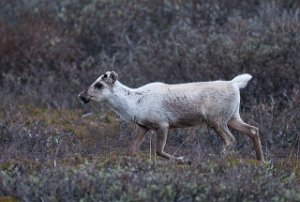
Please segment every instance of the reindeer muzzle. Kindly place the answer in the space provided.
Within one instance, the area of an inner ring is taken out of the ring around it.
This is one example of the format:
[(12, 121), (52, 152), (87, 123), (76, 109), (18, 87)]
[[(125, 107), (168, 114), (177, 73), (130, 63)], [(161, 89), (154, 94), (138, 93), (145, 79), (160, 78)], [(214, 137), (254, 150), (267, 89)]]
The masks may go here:
[(88, 96), (87, 91), (83, 91), (85, 92), (81, 92), (78, 96), (78, 97), (82, 103), (88, 103), (90, 101), (90, 97)]

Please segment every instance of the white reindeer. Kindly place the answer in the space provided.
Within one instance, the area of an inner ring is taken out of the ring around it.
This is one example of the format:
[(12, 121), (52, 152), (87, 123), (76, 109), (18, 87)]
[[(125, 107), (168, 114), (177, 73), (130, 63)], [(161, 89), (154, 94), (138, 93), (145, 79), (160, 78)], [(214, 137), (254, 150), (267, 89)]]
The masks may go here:
[(230, 81), (223, 81), (201, 82), (178, 84), (171, 85), (157, 82), (148, 84), (139, 88), (130, 88), (122, 84), (118, 80), (118, 74), (113, 71), (108, 71), (102, 75), (86, 90), (79, 94), (80, 100), (86, 103), (92, 100), (100, 102), (104, 101), (120, 116), (124, 119), (137, 125), (138, 129), (133, 141), (131, 148), (131, 153), (136, 154), (147, 131), (152, 130), (157, 133), (156, 154), (167, 159), (173, 159), (179, 162), (186, 163), (187, 159), (180, 157), (175, 157), (163, 151), (166, 144), (168, 130), (172, 128), (181, 128), (199, 125), (204, 122), (208, 124), (225, 142), (225, 149), (234, 146), (236, 142), (235, 138), (228, 129), (228, 127), (235, 129), (245, 134), (251, 138), (255, 148), (257, 160), (264, 161), (264, 160), (258, 128), (244, 123), (239, 114), (240, 96), (239, 89), (245, 87), (252, 76), (248, 74), (243, 74), (236, 77)]

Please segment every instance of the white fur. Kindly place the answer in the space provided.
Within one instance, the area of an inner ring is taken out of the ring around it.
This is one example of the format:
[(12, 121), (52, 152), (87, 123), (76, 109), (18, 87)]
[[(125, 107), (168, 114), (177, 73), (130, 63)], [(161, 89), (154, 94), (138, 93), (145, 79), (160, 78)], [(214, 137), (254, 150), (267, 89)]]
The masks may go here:
[(236, 76), (233, 80), (232, 78), (232, 82), (237, 85), (240, 89), (246, 87), (246, 86), (248, 82), (252, 77), (250, 74), (243, 74), (241, 75)]
[(118, 81), (116, 81), (109, 94), (107, 94), (105, 99), (110, 107), (125, 120), (144, 126), (150, 129), (156, 129), (162, 124), (168, 125), (170, 127), (185, 127), (197, 125), (203, 122), (227, 121), (235, 115), (238, 116), (238, 111), (240, 99), (239, 90), (241, 82), (222, 81), (206, 82), (202, 82), (172, 85), (161, 83), (151, 83), (136, 89), (129, 88)]
[[(259, 137), (258, 129), (243, 122), (239, 115), (240, 95), (239, 89), (245, 87), (252, 76), (248, 74), (243, 74), (236, 77), (230, 81), (223, 81), (201, 82), (178, 84), (151, 83), (139, 88), (130, 88), (120, 83), (117, 79), (118, 75), (114, 72), (109, 72), (101, 76), (85, 91), (78, 96), (85, 101), (91, 99), (97, 101), (104, 101), (119, 115), (124, 119), (140, 126), (132, 147), (135, 152), (140, 145), (145, 133), (149, 130), (154, 130), (157, 134), (157, 153), (161, 156), (170, 159), (175, 159), (182, 162), (182, 158), (175, 157), (164, 152), (163, 150), (166, 143), (166, 139), (169, 128), (180, 128), (194, 126), (198, 125), (204, 122), (209, 124), (225, 142), (226, 146), (234, 145), (236, 141), (234, 137), (228, 129), (228, 126), (246, 134), (251, 137), (255, 145), (257, 158), (259, 160), (264, 160)], [(103, 84), (103, 88), (97, 89), (94, 87), (97, 82)]]

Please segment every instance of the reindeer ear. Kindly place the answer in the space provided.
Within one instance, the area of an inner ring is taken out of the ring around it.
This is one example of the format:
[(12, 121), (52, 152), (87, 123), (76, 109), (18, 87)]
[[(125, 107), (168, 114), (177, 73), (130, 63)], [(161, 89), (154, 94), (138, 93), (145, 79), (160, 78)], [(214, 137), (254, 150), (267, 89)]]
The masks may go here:
[(112, 71), (109, 75), (110, 80), (111, 78), (112, 83), (114, 83), (118, 78), (118, 74), (116, 72)]
[(101, 80), (103, 80), (106, 84), (111, 85), (115, 83), (115, 82), (118, 78), (118, 74), (116, 72), (112, 71), (107, 71), (102, 77), (101, 75)]

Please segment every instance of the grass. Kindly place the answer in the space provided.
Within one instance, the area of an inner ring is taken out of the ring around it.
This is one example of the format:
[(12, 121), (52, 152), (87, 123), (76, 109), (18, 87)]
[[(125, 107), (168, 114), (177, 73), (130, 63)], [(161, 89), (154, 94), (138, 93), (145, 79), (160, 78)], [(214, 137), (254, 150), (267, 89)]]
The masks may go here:
[[(196, 147), (191, 148), (183, 147), (179, 152), (186, 153), (193, 161), (192, 165), (181, 165), (157, 157), (153, 152), (150, 157), (148, 149), (143, 149), (138, 157), (131, 156), (124, 152), (126, 146), (130, 145), (129, 136), (123, 145), (112, 143), (121, 137), (115, 135), (111, 136), (109, 141), (110, 145), (98, 150), (86, 152), (92, 144), (99, 146), (107, 142), (107, 135), (110, 131), (114, 131), (119, 122), (109, 112), (99, 118), (93, 115), (85, 117), (82, 110), (52, 110), (27, 106), (20, 106), (13, 117), (7, 112), (1, 116), (0, 123), (5, 123), (7, 127), (15, 128), (11, 134), (15, 140), (9, 143), (16, 153), (11, 154), (10, 158), (2, 158), (0, 165), (0, 200), (41, 201), (204, 201), (208, 200), (215, 201), (295, 201), (300, 200), (299, 188), (300, 178), (299, 159), (283, 159), (275, 157), (263, 164), (251, 158), (244, 158), (240, 156), (221, 157), (217, 152), (206, 155), (196, 156)], [(43, 139), (49, 140), (49, 137), (55, 137), (60, 133), (73, 133), (77, 141), (73, 141), (71, 145), (61, 143), (50, 146), (49, 151), (57, 151), (52, 154), (48, 154), (45, 158), (41, 157), (45, 150), (33, 150), (27, 147), (15, 147), (15, 142), (24, 134), (16, 129), (14, 124), (8, 124), (9, 120), (15, 123), (19, 123), (34, 135), (42, 135), (37, 139), (42, 145)], [(32, 126), (41, 123), (42, 130), (33, 130)], [(68, 150), (61, 150), (58, 156), (57, 149), (68, 145)], [(45, 127), (47, 132), (39, 134)], [(99, 131), (91, 136), (91, 131)], [(4, 151), (1, 157), (7, 156)], [(106, 116), (111, 116), (108, 122)], [(174, 144), (170, 148), (176, 148)], [(146, 139), (146, 144), (150, 143)], [(21, 155), (22, 151), (26, 155)]]
[(201, 201), (205, 200), (220, 201), (262, 201), (266, 200), (277, 201), (295, 201), (300, 199), (299, 190), (299, 175), (295, 173), (292, 169), (282, 169), (279, 165), (268, 163), (259, 163), (252, 160), (232, 159), (220, 159), (216, 156), (212, 159), (207, 158), (200, 162), (194, 162), (191, 166), (185, 165), (179, 165), (172, 162), (159, 159), (155, 161), (138, 157), (130, 157), (113, 153), (105, 156), (95, 157), (94, 159), (84, 161), (76, 165), (67, 163), (61, 164), (56, 167), (45, 164), (38, 169), (27, 169), (28, 164), (16, 163), (11, 163), (6, 169), (2, 169), (0, 175), (2, 180), (2, 185), (6, 186), (5, 191), (15, 197), (21, 200), (28, 199), (35, 201), (34, 197), (38, 196), (44, 200), (49, 201), (55, 200), (82, 201), (183, 201)]

